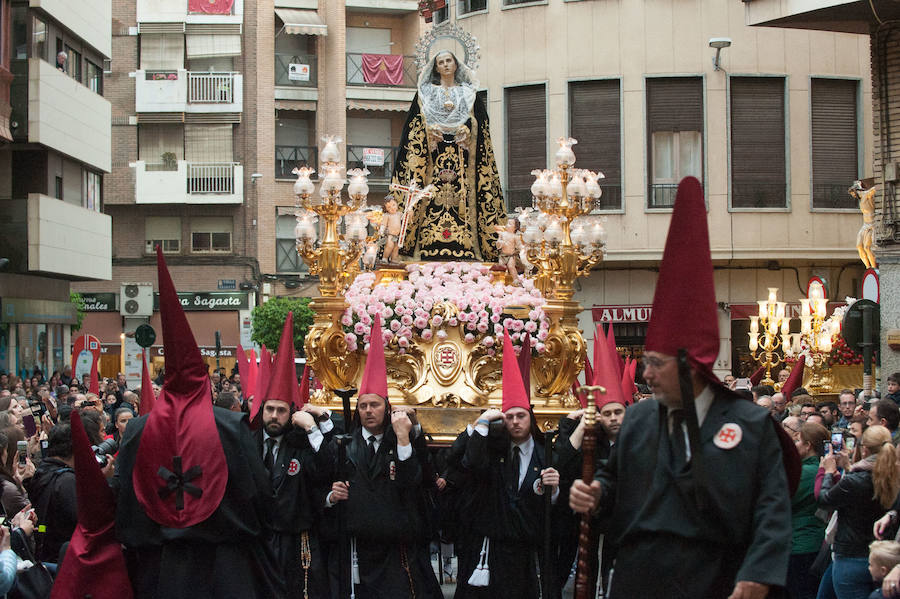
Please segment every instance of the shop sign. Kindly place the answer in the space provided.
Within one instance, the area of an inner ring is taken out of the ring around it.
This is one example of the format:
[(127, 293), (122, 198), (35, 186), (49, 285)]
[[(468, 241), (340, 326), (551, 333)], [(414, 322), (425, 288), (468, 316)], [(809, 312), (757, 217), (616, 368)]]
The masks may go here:
[[(236, 347), (221, 347), (219, 354), (219, 358), (231, 358), (236, 356)], [(201, 346), (199, 349), (202, 357), (216, 358), (216, 351), (215, 347), (207, 347)], [(164, 350), (163, 346), (156, 346), (150, 349), (151, 356), (164, 356)]]
[(117, 304), (117, 293), (82, 293), (81, 295), (83, 300), (85, 312), (113, 312), (118, 311)]
[(594, 322), (611, 323), (622, 323), (647, 322), (651, 319), (652, 305), (613, 305), (611, 306), (595, 306), (591, 309)]
[[(202, 292), (194, 293), (186, 292), (177, 294), (184, 311), (237, 311), (249, 308), (248, 295), (244, 292)], [(154, 310), (159, 310), (159, 294), (154, 292)]]
[(75, 305), (68, 301), (61, 301), (18, 298), (4, 298), (0, 302), (2, 309), (0, 313), (0, 322), (5, 323), (36, 324), (77, 324), (77, 313)]
[(364, 166), (384, 166), (385, 156), (385, 151), (381, 148), (363, 148), (363, 162)]

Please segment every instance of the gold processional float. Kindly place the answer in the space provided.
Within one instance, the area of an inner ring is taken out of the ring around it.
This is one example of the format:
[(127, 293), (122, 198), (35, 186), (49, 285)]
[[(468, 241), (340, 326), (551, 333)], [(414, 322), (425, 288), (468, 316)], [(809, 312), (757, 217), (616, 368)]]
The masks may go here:
[[(501, 407), (501, 357), (493, 336), (507, 323), (515, 339), (521, 343), (524, 333), (537, 340), (531, 350), (530, 391), (538, 423), (545, 429), (554, 427), (557, 419), (579, 405), (570, 388), (585, 365), (586, 345), (576, 319), (582, 308), (573, 298), (575, 281), (602, 261), (606, 247), (602, 217), (588, 215), (601, 194), (598, 179), (604, 175), (575, 169), (574, 139), (560, 139), (555, 169), (534, 171), (533, 206), (517, 215), (523, 233), (508, 230), (499, 233), (517, 245), (527, 273), (514, 282), (505, 269), (492, 269), (492, 264), (424, 262), (383, 265), (372, 273), (365, 268), (373, 263), (376, 235), (368, 236), (368, 222), (380, 223), (384, 214), (366, 207), (368, 188), (365, 169), (350, 170), (346, 196), (337, 139), (325, 136), (318, 194), (311, 178), (312, 168), (295, 168), (297, 250), (319, 281), (319, 296), (313, 299), (314, 323), (305, 338), (306, 360), (323, 387), (311, 397), (314, 403), (340, 408), (334, 389), (358, 388), (365, 365), (364, 343), (370, 328), (363, 322), (370, 307), (383, 310), (390, 403), (415, 406), (420, 422), (438, 443), (450, 441), (486, 407)], [(406, 207), (429, 192), (410, 184), (394, 191), (406, 193)], [(317, 221), (321, 221), (322, 237), (317, 241)], [(441, 294), (458, 298), (441, 301)], [(432, 297), (422, 292), (437, 289)]]

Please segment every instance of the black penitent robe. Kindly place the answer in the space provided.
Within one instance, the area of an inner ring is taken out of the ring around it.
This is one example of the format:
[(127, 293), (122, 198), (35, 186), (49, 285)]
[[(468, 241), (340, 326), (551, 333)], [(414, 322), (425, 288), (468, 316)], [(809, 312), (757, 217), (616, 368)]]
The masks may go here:
[[(421, 561), (416, 559), (422, 527), (422, 520), (417, 508), (422, 475), (421, 465), (414, 448), (412, 457), (402, 461), (397, 458), (397, 441), (391, 429), (386, 430), (374, 460), (370, 460), (361, 432), (358, 428), (353, 434), (346, 453), (347, 457), (345, 464), (338, 464), (338, 448), (334, 440), (320, 450), (323, 464), (331, 464), (332, 481), (340, 480), (349, 481), (349, 497), (341, 508), (346, 519), (347, 536), (355, 539), (358, 558), (360, 582), (354, 587), (358, 599), (400, 599), (425, 596), (426, 590), (433, 587), (434, 571), (423, 571)], [(349, 556), (343, 561), (345, 570), (332, 577), (349, 577)], [(337, 567), (338, 560), (332, 560), (331, 568)]]
[(255, 445), (244, 414), (214, 408), (215, 420), (226, 458), (229, 474), (225, 495), (217, 509), (206, 521), (185, 529), (174, 529), (161, 526), (147, 516), (135, 496), (132, 475), (146, 417), (136, 418), (129, 422), (116, 460), (116, 473), (113, 483), (118, 492), (116, 521), (118, 538), (123, 543), (136, 598), (197, 599), (267, 599), (285, 596), (282, 576), (264, 541), (272, 508), (269, 478)]
[[(275, 504), (270, 534), (267, 540), (286, 579), (287, 595), (290, 599), (300, 599), (307, 592), (309, 597), (327, 597), (329, 593), (326, 557), (314, 526), (324, 507), (315, 483), (317, 477), (315, 453), (305, 431), (290, 426), (282, 439), (274, 466), (274, 473), (271, 477)], [(306, 570), (303, 566), (302, 539), (304, 531), (308, 537), (309, 549), (309, 559)], [(263, 456), (263, 436), (261, 428), (254, 435), (258, 455)]]
[[(417, 93), (411, 104), (391, 181), (404, 186), (414, 180), (421, 189), (431, 183), (436, 186), (434, 197), (420, 199), (409, 222), (401, 253), (423, 260), (447, 261), (480, 259), (486, 261), (496, 260), (497, 255), (495, 226), (505, 219), (505, 206), (491, 140), (486, 109), (480, 99), (475, 99), (471, 116), (466, 125), (470, 131), (469, 139), (461, 144), (455, 143), (452, 135), (445, 135), (442, 141), (429, 148), (425, 120)], [(396, 193), (402, 211), (404, 198)]]
[[(767, 411), (716, 385), (712, 403), (700, 430), (702, 477), (699, 481), (691, 466), (678, 470), (673, 465), (665, 408), (655, 400), (646, 400), (629, 407), (608, 462), (595, 475), (604, 488), (600, 509), (611, 510), (611, 531), (618, 552), (610, 590), (610, 599), (624, 599), (642, 596), (655, 597), (724, 599), (730, 595), (736, 581), (745, 580), (776, 586), (784, 585), (791, 543), (790, 497), (776, 424)], [(733, 425), (741, 427), (738, 445), (730, 446), (735, 438)], [(706, 506), (701, 510), (697, 505), (698, 489)]]
[[(544, 496), (535, 492), (535, 484), (543, 467), (543, 446), (536, 441), (526, 476), (517, 490), (518, 474), (511, 471), (509, 460), (511, 444), (505, 430), (494, 430), (485, 436), (473, 431), (468, 440), (463, 465), (470, 475), (468, 492), (472, 494), (472, 503), (479, 507), (468, 514), (461, 514), (461, 530), (458, 553), (459, 565), (455, 599), (532, 599), (539, 596), (539, 584), (536, 566), (542, 538), (544, 517)], [(490, 539), (489, 556), (490, 584), (486, 587), (474, 587), (466, 584), (478, 564), (483, 540), (486, 535)]]

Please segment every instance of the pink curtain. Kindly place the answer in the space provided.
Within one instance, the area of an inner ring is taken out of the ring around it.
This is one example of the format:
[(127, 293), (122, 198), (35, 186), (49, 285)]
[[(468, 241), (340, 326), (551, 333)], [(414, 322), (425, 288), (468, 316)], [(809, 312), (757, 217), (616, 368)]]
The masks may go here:
[(220, 14), (231, 14), (233, 4), (235, 0), (189, 0), (189, 13)]
[(365, 83), (397, 85), (402, 85), (403, 81), (403, 55), (398, 55), (362, 54), (362, 69)]

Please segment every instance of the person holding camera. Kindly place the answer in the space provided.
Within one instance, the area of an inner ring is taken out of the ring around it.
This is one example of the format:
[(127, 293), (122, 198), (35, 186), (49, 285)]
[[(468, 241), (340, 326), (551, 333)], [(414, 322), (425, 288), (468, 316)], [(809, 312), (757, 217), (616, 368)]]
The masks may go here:
[(874, 540), (873, 525), (895, 501), (900, 491), (900, 473), (896, 465), (896, 453), (888, 428), (876, 424), (866, 429), (862, 436), (861, 460), (847, 467), (844, 475), (838, 481), (836, 475), (839, 461), (848, 461), (845, 455), (832, 451), (829, 443), (826, 455), (822, 458), (820, 470), (824, 475), (818, 499), (818, 507), (837, 510), (837, 524), (832, 545), (833, 560), (824, 573), (818, 593), (818, 598), (866, 599), (875, 586), (868, 568), (868, 546)]
[(792, 599), (815, 599), (819, 584), (819, 576), (809, 572), (825, 537), (825, 524), (816, 514), (818, 507), (814, 489), (820, 458), (825, 443), (830, 443), (830, 433), (825, 427), (817, 423), (806, 422), (800, 428), (795, 445), (801, 458), (801, 474), (798, 487), (791, 501), (792, 543), (788, 567), (787, 586), (788, 596)]
[(70, 539), (77, 523), (75, 484), (70, 424), (58, 424), (50, 431), (46, 456), (30, 480), (24, 483), (37, 515), (38, 521), (47, 528), (37, 549), (37, 558), (43, 562), (58, 563), (61, 546)]

